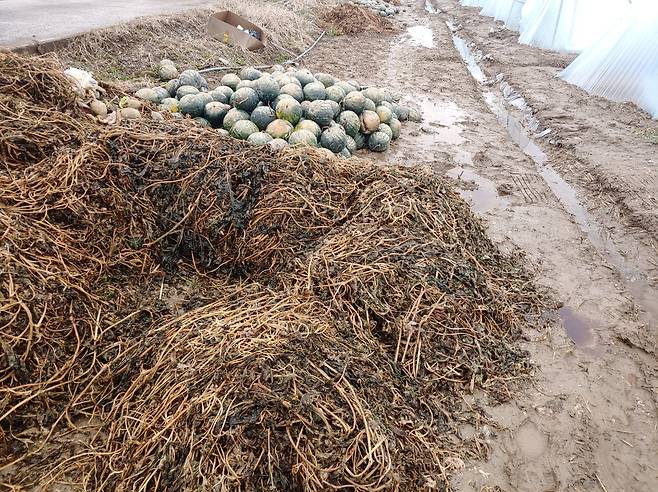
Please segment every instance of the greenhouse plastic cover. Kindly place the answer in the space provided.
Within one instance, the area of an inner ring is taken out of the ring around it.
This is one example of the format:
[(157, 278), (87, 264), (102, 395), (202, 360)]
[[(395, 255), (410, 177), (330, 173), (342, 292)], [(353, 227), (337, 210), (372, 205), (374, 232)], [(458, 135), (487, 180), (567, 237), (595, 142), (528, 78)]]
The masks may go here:
[(574, 60), (560, 75), (565, 81), (578, 86), (590, 93), (616, 101), (631, 101), (649, 112), (653, 118), (658, 118), (658, 3), (653, 0), (634, 0), (631, 13), (625, 19)]
[(483, 15), (492, 17), (496, 20), (502, 21), (508, 29), (517, 31), (520, 29), (520, 25), (522, 10), (526, 0), (484, 0), (480, 2), (483, 6), (481, 13)]
[(557, 51), (568, 52), (579, 52), (589, 47), (618, 22), (629, 14), (631, 6), (628, 0), (527, 0), (522, 12), (520, 43)]

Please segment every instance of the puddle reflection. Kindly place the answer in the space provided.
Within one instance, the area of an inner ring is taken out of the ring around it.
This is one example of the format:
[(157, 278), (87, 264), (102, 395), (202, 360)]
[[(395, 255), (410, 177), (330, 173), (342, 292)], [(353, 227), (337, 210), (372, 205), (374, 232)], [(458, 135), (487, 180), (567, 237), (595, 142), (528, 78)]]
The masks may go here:
[(447, 171), (446, 175), (450, 177), (464, 182), (473, 184), (473, 189), (460, 189), (459, 193), (469, 204), (475, 213), (483, 213), (506, 205), (506, 201), (499, 196), (495, 185), (492, 181), (477, 174), (474, 170), (461, 167), (456, 167)]
[(435, 47), (434, 36), (433, 31), (429, 27), (425, 26), (413, 26), (406, 29), (405, 41), (409, 44), (413, 46), (419, 46), (429, 48)]
[(577, 347), (581, 348), (593, 345), (594, 341), (594, 334), (591, 326), (588, 320), (579, 315), (569, 307), (566, 306), (558, 309), (558, 314), (567, 334)]

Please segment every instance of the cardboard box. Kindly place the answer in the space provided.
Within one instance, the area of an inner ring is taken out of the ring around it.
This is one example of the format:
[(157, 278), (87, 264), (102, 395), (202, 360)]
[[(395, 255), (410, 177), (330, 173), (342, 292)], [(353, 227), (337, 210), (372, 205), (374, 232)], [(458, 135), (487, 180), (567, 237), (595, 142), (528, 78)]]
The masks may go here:
[[(259, 27), (235, 13), (228, 11), (223, 11), (211, 15), (208, 22), (208, 31), (210, 35), (228, 44), (242, 47), (252, 51), (258, 50), (264, 48), (267, 44), (267, 37), (265, 32)], [(258, 32), (260, 35), (260, 40), (236, 28), (239, 25), (246, 29)]]

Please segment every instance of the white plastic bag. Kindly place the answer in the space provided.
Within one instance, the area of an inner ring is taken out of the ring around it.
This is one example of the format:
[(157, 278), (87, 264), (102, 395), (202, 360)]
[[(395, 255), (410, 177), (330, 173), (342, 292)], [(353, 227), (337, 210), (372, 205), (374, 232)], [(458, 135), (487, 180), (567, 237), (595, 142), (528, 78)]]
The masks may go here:
[(614, 28), (588, 49), (582, 52), (560, 75), (562, 79), (591, 93), (616, 101), (631, 101), (644, 109), (654, 118), (658, 119), (658, 4), (653, 0), (634, 0), (632, 12)]
[(89, 93), (94, 95), (98, 89), (98, 84), (90, 72), (72, 67), (67, 68), (63, 73), (72, 81), (74, 90), (80, 95), (83, 96)]

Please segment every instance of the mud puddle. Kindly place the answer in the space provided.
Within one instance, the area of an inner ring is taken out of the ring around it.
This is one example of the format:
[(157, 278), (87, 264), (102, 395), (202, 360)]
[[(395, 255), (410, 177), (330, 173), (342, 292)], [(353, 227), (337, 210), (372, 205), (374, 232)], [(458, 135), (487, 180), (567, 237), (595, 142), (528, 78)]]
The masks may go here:
[(415, 139), (414, 145), (435, 150), (444, 151), (450, 155), (456, 166), (449, 170), (444, 174), (460, 182), (460, 194), (469, 204), (475, 213), (482, 214), (496, 208), (504, 208), (509, 203), (499, 195), (495, 183), (478, 174), (471, 167), (473, 163), (473, 154), (462, 147), (469, 141), (462, 135), (464, 128), (461, 124), (472, 117), (452, 101), (442, 101), (426, 96), (416, 96), (413, 101), (420, 101), (420, 106), (423, 122), (418, 131), (411, 137)]
[[(619, 274), (636, 302), (640, 306), (650, 315), (651, 321), (655, 324), (658, 319), (658, 301), (644, 274), (631, 265), (605, 233), (602, 227), (581, 202), (575, 189), (564, 180), (561, 176), (548, 162), (548, 157), (529, 135), (521, 122), (505, 108), (503, 101), (493, 93), (483, 88), (482, 95), (487, 106), (505, 128), (513, 141), (534, 163), (537, 171), (566, 211), (570, 214), (581, 231), (586, 235), (593, 246)], [(454, 45), (465, 63), (473, 78), (480, 84), (484, 84), (487, 80), (470, 49), (464, 40), (453, 34)], [(448, 22), (448, 27), (454, 32), (453, 26)]]
[(404, 36), (403, 39), (408, 45), (417, 46), (428, 48), (435, 48), (434, 34), (430, 27), (418, 25), (420, 26), (416, 26), (408, 27)]
[[(477, 62), (466, 43), (463, 39), (457, 36), (453, 35), (453, 42), (462, 59), (466, 64), (467, 68), (472, 76), (478, 83), (482, 84), (486, 81), (486, 77), (477, 63)], [(450, 23), (448, 23), (448, 27), (454, 32), (454, 26)]]
[(557, 313), (566, 333), (576, 346), (580, 348), (592, 347), (595, 342), (593, 329), (589, 321), (575, 312), (572, 308), (565, 306), (560, 308)]
[(425, 163), (434, 166), (438, 161), (449, 162), (447, 166), (434, 169), (440, 173), (444, 173), (454, 165), (466, 167), (473, 167), (473, 155), (465, 147), (469, 142), (462, 134), (464, 130), (462, 123), (469, 120), (471, 116), (452, 101), (439, 99), (426, 94), (416, 94), (411, 97), (403, 99), (403, 103), (418, 109), (422, 116), (422, 123), (409, 123), (412, 129), (405, 135), (404, 139), (398, 140), (387, 152), (378, 154), (369, 153), (368, 158), (379, 161), (387, 162), (392, 160), (409, 161), (415, 154), (416, 149), (431, 150), (431, 158), (424, 157)]
[(449, 101), (443, 102), (424, 97), (421, 101), (420, 109), (423, 119), (423, 123), (420, 128), (420, 132), (426, 136), (427, 143), (438, 143), (450, 146), (459, 146), (467, 140), (462, 136), (463, 128), (460, 124), (468, 119), (469, 115), (458, 107), (455, 103)]
[(504, 208), (507, 204), (506, 200), (499, 196), (495, 184), (491, 181), (481, 176), (471, 169), (458, 166), (448, 171), (445, 175), (455, 179), (464, 182), (466, 186), (462, 186), (459, 191), (460, 195), (468, 202), (473, 212), (480, 214), (487, 212), (496, 208)]

